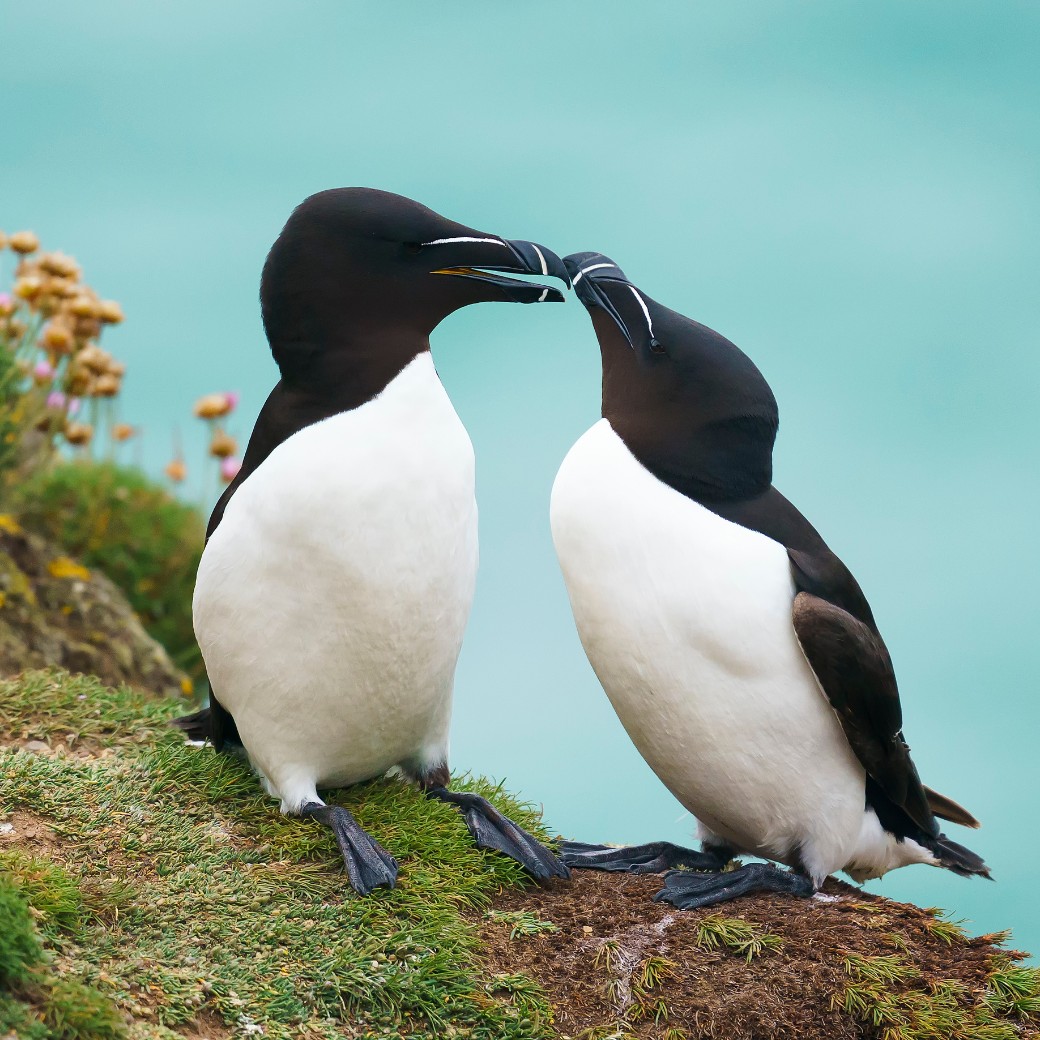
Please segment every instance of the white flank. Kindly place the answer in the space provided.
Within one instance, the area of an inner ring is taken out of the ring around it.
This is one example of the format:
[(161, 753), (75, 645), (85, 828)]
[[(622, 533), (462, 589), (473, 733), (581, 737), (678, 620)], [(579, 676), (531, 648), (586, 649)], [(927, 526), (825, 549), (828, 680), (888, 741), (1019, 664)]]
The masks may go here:
[(414, 359), (374, 401), (301, 430), (278, 447), (236, 492), (202, 557), (194, 598), (195, 629), (217, 697), (233, 715), (252, 762), (287, 812), (314, 797), (314, 787), (344, 785), (382, 774), (397, 764), (432, 764), (446, 757), (454, 672), (473, 595), (477, 562), (477, 521), (472, 444), (436, 374), (429, 353)]
[(606, 420), (601, 420), (578, 441), (562, 464), (552, 492), (552, 532), (582, 643), (597, 675), (633, 742), (660, 779), (701, 824), (701, 837), (720, 837), (740, 850), (794, 865), (800, 859), (818, 884), (828, 874), (851, 865), (859, 877), (876, 875), (907, 862), (934, 862), (927, 852), (911, 842), (897, 843), (864, 808), (865, 775), (798, 644), (790, 618), (794, 589), (785, 548), (769, 538), (724, 520), (656, 479), (634, 458)]

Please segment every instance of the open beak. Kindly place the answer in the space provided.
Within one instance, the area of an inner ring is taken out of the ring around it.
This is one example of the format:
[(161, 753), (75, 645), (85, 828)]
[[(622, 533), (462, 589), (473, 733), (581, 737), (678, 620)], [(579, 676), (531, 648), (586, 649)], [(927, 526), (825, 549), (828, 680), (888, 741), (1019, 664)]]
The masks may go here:
[(597, 252), (583, 252), (569, 255), (563, 260), (575, 292), (581, 302), (590, 310), (597, 308), (604, 310), (615, 322), (630, 347), (636, 349), (637, 340), (652, 350), (660, 345), (654, 335), (652, 321), (646, 301), (638, 289), (609, 257)]
[(431, 255), (449, 262), (430, 273), (476, 280), (495, 286), (508, 301), (523, 303), (548, 302), (564, 302), (562, 291), (550, 286), (508, 277), (503, 272), (509, 272), (558, 278), (570, 287), (570, 279), (563, 261), (546, 247), (525, 240), (508, 240), (490, 236), (463, 236), (422, 243), (423, 248), (434, 247), (439, 251)]

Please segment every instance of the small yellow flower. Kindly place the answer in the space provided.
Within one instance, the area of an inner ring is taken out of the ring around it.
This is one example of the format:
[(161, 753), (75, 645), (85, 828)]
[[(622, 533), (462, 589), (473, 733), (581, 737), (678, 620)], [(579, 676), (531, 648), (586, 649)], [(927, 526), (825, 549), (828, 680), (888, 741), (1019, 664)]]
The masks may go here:
[(65, 353), (69, 351), (73, 342), (73, 334), (71, 329), (59, 320), (51, 320), (44, 328), (40, 337), (42, 345), (48, 350), (57, 353)]
[(21, 533), (22, 529), (15, 519), (9, 514), (0, 514), (0, 530), (10, 534), (16, 535)]
[(187, 468), (184, 462), (178, 459), (173, 459), (165, 468), (166, 475), (174, 482), (179, 483), (185, 479), (187, 474)]
[(13, 289), (14, 294), (19, 297), (26, 300), (31, 300), (37, 297), (40, 293), (43, 287), (43, 279), (36, 275), (26, 275), (17, 279), (14, 284)]
[(69, 422), (64, 431), (64, 436), (69, 443), (76, 446), (84, 446), (88, 444), (92, 438), (93, 434), (93, 429), (91, 425), (85, 423), (75, 422)]
[(192, 681), (189, 677), (185, 676), (181, 681), (180, 686), (182, 693), (186, 696), (191, 696), (194, 691), (194, 685)]
[(210, 455), (214, 457), (223, 459), (235, 454), (237, 447), (235, 439), (222, 430), (216, 430), (213, 435), (209, 448)]
[(98, 318), (99, 310), (98, 302), (88, 295), (82, 293), (73, 298), (70, 303), (68, 308), (71, 313), (79, 318)]
[(205, 419), (219, 418), (227, 414), (231, 411), (233, 404), (225, 393), (214, 393), (206, 395), (198, 400), (194, 407), (194, 414), (198, 417)]
[(50, 274), (77, 281), (81, 272), (78, 264), (73, 258), (56, 250), (55, 252), (45, 253), (36, 258), (40, 269)]
[(98, 377), (93, 388), (94, 395), (101, 397), (113, 397), (117, 395), (120, 389), (120, 380), (115, 376), (107, 372)]
[(30, 231), (19, 231), (11, 234), (9, 238), (9, 245), (12, 250), (20, 254), (27, 254), (35, 252), (39, 246), (39, 240), (36, 234)]
[(106, 300), (99, 302), (98, 309), (98, 316), (103, 323), (110, 324), (120, 324), (124, 319), (124, 314), (121, 307), (116, 301)]
[(48, 571), (53, 578), (73, 578), (81, 580), (88, 580), (91, 575), (87, 568), (68, 557), (62, 556), (52, 559), (48, 565)]

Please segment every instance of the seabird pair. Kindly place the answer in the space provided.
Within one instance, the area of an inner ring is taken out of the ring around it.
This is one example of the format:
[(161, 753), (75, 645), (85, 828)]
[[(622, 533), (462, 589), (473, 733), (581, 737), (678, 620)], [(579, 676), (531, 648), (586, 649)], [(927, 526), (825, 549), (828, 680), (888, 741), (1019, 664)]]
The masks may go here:
[[(835, 869), (863, 879), (915, 861), (967, 874), (988, 872), (979, 857), (941, 835), (935, 816), (977, 827), (967, 811), (922, 786), (902, 738), (898, 696), (887, 652), (857, 582), (800, 513), (771, 486), (771, 452), (777, 426), (776, 402), (760, 372), (730, 341), (649, 299), (600, 253), (560, 257), (540, 245), (476, 231), (391, 193), (351, 187), (313, 195), (294, 211), (267, 258), (261, 281), (262, 319), (281, 378), (260, 413), (240, 471), (214, 508), (194, 595), (194, 624), (212, 685), (210, 708), (179, 722), (193, 736), (242, 747), (284, 812), (313, 817), (333, 829), (353, 887), (360, 893), (395, 882), (398, 864), (343, 808), (324, 804), (317, 790), (348, 785), (398, 769), (430, 795), (458, 805), (477, 844), (512, 856), (536, 878), (566, 877), (570, 867), (667, 872), (662, 897), (680, 907), (701, 906), (764, 888), (807, 896)], [(603, 359), (603, 418), (571, 449), (556, 480), (550, 506), (553, 535), (585, 651), (634, 743), (673, 794), (699, 819), (704, 847), (700, 853), (661, 843), (624, 850), (565, 842), (559, 858), (479, 796), (449, 790), (448, 737), (454, 673), (474, 590), (478, 546), (472, 445), (432, 365), (428, 336), (443, 318), (471, 302), (562, 302), (559, 290), (508, 276), (508, 272), (556, 277), (573, 286), (592, 317)], [(740, 851), (790, 865), (791, 873), (758, 863), (722, 874), (723, 864)]]

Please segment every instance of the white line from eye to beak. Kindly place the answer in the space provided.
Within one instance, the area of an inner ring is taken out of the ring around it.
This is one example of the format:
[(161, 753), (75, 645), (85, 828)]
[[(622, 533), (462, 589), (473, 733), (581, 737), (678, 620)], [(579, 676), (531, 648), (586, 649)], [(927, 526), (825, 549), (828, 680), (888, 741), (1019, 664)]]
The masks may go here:
[(629, 286), (632, 292), (639, 304), (647, 321), (648, 329), (651, 339), (653, 339), (654, 335), (652, 325), (652, 321), (646, 304), (639, 293), (634, 286)]
[(452, 237), (428, 241), (421, 243), (424, 246), (466, 242), (471, 243), (486, 242), (505, 246), (505, 243), (497, 239), (490, 238), (468, 237)]
[(574, 278), (572, 282), (572, 286), (577, 284), (578, 281), (587, 273), (594, 270), (604, 268), (615, 267), (616, 265), (609, 263), (603, 263), (599, 264), (593, 265), (583, 269), (580, 269), (578, 273)]
[(542, 292), (537, 302), (544, 302), (545, 299), (549, 290), (548, 288), (542, 290)]
[(539, 259), (541, 268), (541, 272), (544, 276), (548, 274), (546, 262), (544, 257), (541, 251), (537, 245), (533, 243), (531, 243)]

